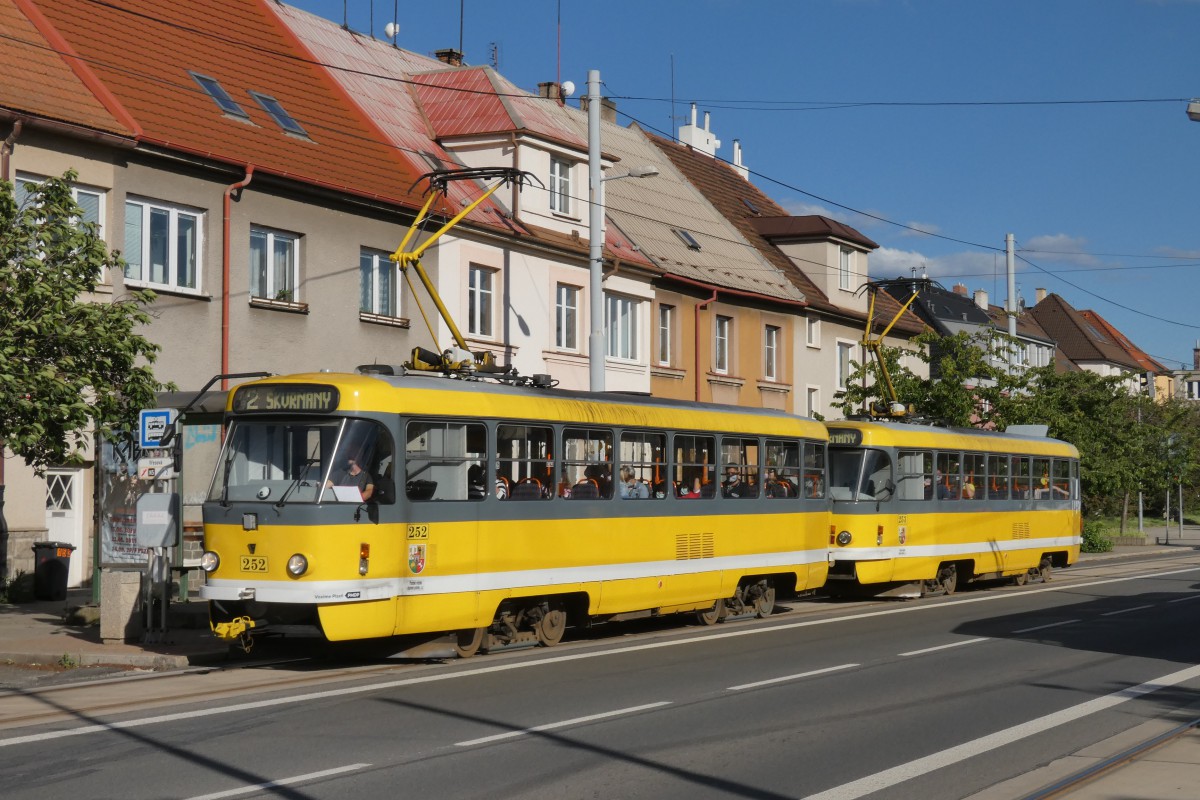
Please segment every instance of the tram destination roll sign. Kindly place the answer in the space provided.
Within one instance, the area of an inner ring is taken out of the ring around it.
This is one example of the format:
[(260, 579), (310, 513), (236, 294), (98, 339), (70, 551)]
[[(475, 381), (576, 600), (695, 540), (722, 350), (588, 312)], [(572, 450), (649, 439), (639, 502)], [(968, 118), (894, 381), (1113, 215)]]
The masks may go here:
[(240, 387), (236, 389), (233, 399), (232, 410), (237, 413), (329, 413), (337, 409), (340, 397), (338, 389), (332, 386), (315, 384), (264, 384)]

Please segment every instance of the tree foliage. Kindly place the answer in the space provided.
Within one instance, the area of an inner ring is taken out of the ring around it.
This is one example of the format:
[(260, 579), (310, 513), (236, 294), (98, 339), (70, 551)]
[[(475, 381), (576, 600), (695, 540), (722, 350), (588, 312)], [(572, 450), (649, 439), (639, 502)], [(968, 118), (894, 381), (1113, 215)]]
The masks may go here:
[(156, 381), (150, 368), (159, 348), (135, 331), (150, 319), (143, 307), (155, 298), (151, 291), (136, 291), (111, 303), (91, 297), (105, 270), (120, 271), (125, 267), (119, 256), (109, 253), (94, 224), (79, 222), (82, 213), (71, 195), (75, 172), (31, 186), (25, 201), (18, 207), (12, 183), (0, 182), (0, 360), (0, 439), (39, 473), (52, 465), (78, 463), (86, 450), (91, 430), (107, 433), (133, 427), (139, 409), (154, 406), (155, 392), (165, 387)]

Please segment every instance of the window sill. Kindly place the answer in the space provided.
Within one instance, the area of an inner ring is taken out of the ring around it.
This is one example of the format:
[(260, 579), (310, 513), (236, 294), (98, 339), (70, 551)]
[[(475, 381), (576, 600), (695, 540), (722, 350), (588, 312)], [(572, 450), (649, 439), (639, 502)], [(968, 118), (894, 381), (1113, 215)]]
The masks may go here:
[(256, 297), (251, 297), (248, 304), (253, 308), (258, 308), (302, 314), (308, 314), (309, 310), (309, 305), (305, 303)]
[(410, 328), (410, 320), (406, 318), (394, 317), (392, 316), (360, 311), (359, 316), (360, 321), (367, 323), (407, 329)]
[(676, 368), (665, 365), (651, 365), (651, 378), (661, 378), (673, 380), (683, 380), (687, 375), (687, 370)]
[(784, 383), (766, 380), (758, 380), (757, 385), (758, 389), (763, 392), (774, 392), (782, 394), (787, 394), (791, 392), (793, 388), (791, 384)]
[(157, 295), (162, 295), (208, 301), (212, 299), (211, 295), (203, 293), (197, 290), (152, 284), (140, 281), (134, 281), (126, 279), (123, 283), (124, 287), (132, 289), (153, 291)]
[(707, 379), (710, 384), (734, 387), (739, 389), (743, 387), (746, 383), (745, 379), (717, 373), (709, 372), (707, 375)]

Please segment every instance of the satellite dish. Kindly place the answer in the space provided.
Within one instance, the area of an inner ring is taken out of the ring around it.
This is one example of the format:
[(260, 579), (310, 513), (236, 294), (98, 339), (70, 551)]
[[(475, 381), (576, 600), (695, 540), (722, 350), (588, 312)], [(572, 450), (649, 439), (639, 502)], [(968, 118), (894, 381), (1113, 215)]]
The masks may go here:
[(560, 95), (564, 98), (570, 97), (574, 94), (576, 86), (573, 82), (568, 80), (563, 82), (560, 86)]
[(385, 27), (385, 35), (389, 38), (395, 38), (399, 31), (399, 24), (394, 22), (388, 22)]

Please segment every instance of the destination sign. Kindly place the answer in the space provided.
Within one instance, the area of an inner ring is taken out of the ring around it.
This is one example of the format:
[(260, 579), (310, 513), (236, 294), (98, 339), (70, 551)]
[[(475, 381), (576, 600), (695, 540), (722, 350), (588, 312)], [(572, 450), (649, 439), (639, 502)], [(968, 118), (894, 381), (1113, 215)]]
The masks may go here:
[(862, 440), (862, 431), (855, 429), (831, 429), (829, 432), (829, 442), (831, 445), (852, 446), (857, 446), (861, 444)]
[(332, 386), (304, 384), (266, 384), (236, 388), (234, 395), (232, 408), (235, 413), (328, 413), (336, 410), (340, 399), (338, 390)]

